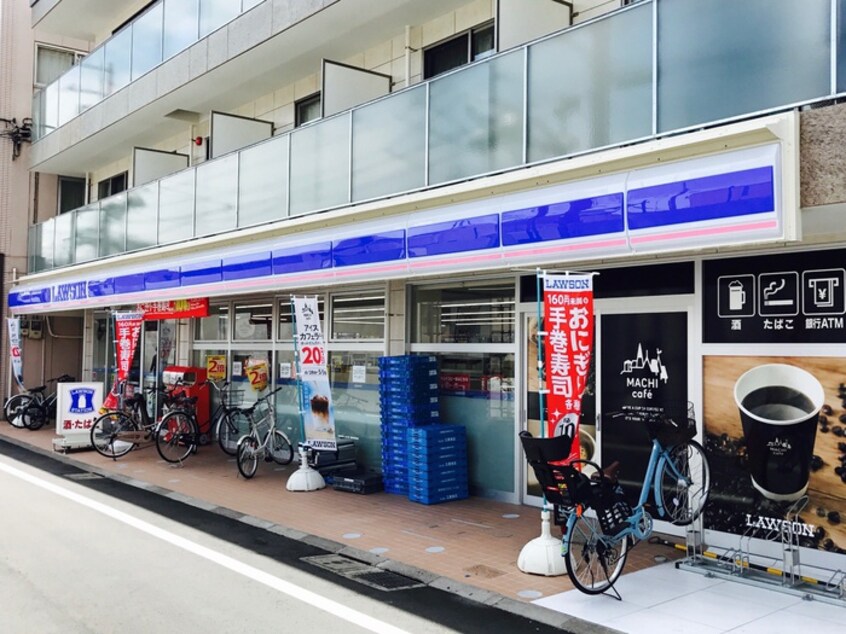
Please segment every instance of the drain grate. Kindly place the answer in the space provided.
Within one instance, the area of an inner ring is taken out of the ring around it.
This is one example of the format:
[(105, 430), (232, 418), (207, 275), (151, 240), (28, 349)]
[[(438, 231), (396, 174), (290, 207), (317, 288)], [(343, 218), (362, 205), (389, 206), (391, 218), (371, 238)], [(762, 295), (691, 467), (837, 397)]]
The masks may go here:
[(95, 473), (87, 472), (81, 473), (64, 474), (64, 477), (73, 480), (79, 481), (90, 480), (103, 479), (104, 476)]
[(305, 557), (301, 560), (349, 579), (382, 591), (394, 591), (422, 587), (426, 585), (414, 579), (389, 571), (340, 555), (333, 554)]

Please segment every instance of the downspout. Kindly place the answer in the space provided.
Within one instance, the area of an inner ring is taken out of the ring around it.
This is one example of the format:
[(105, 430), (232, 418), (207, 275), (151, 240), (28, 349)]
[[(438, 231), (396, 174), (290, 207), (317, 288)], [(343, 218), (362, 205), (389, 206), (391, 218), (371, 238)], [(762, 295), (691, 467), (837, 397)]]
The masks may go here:
[(405, 25), (405, 45), (404, 49), (405, 55), (405, 86), (407, 89), (410, 85), (410, 76), (411, 60), (410, 56), (412, 51), (410, 42), (411, 40), (411, 25)]

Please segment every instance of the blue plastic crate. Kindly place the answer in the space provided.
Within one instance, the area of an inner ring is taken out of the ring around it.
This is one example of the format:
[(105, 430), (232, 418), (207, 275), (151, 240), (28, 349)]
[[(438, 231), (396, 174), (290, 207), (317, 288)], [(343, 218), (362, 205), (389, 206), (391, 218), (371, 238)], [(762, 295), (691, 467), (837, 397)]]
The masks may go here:
[(380, 368), (424, 365), (437, 365), (437, 357), (429, 355), (398, 355), (396, 356), (384, 356), (378, 358), (378, 363)]
[(396, 397), (407, 398), (412, 398), (419, 394), (429, 397), (438, 395), (440, 390), (436, 379), (427, 375), (419, 378), (413, 378), (409, 380), (387, 380), (382, 382), (379, 387), (379, 393), (382, 398)]
[(412, 390), (406, 385), (403, 390), (398, 390), (395, 392), (380, 392), (380, 404), (393, 405), (399, 405), (409, 403), (416, 405), (431, 404), (435, 404), (439, 403), (439, 396), (437, 391), (427, 390)]
[(432, 472), (436, 472), (447, 469), (461, 468), (462, 467), (466, 468), (468, 463), (467, 459), (466, 452), (456, 452), (447, 454), (437, 457), (433, 457), (428, 459), (413, 455), (409, 456), (408, 467), (411, 470)]
[(439, 419), (439, 402), (428, 402), (420, 404), (406, 401), (380, 401), (380, 410), (382, 415), (387, 414), (393, 416), (404, 416), (410, 419)]
[(448, 476), (440, 479), (432, 480), (422, 480), (411, 475), (408, 478), (409, 489), (418, 492), (434, 493), (453, 488), (467, 488), (469, 485), (469, 477), (465, 474), (461, 475)]
[(415, 481), (427, 484), (438, 482), (456, 481), (467, 480), (468, 476), (468, 471), (467, 464), (463, 463), (435, 471), (428, 471), (416, 468), (413, 464), (409, 465), (408, 472), (409, 481)]
[(430, 493), (416, 492), (408, 491), (408, 500), (428, 505), (469, 498), (469, 492), (465, 489), (457, 489), (453, 491), (440, 494)]
[(435, 450), (441, 447), (451, 446), (460, 447), (466, 447), (467, 443), (466, 436), (462, 434), (456, 434), (439, 436), (427, 437), (417, 435), (413, 435), (407, 431), (407, 441), (409, 446), (416, 447), (421, 449), (428, 448)]
[(421, 429), (411, 430), (408, 433), (416, 438), (434, 439), (432, 438), (454, 435), (466, 436), (466, 428), (462, 425), (439, 423)]
[(458, 439), (454, 439), (448, 442), (429, 444), (422, 444), (415, 441), (409, 441), (408, 444), (409, 455), (419, 460), (429, 460), (438, 459), (449, 455), (453, 455), (466, 457), (467, 453), (467, 445), (466, 440)]
[(386, 383), (406, 383), (413, 382), (418, 385), (423, 385), (437, 382), (438, 372), (436, 366), (409, 366), (403, 367), (380, 368), (379, 373), (380, 385)]

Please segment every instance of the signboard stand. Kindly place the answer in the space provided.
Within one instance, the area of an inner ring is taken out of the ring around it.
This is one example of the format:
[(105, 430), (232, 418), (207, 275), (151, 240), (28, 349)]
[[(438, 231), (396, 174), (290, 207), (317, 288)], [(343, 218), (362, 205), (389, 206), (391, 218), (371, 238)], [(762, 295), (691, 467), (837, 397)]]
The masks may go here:
[[(522, 572), (547, 576), (560, 576), (566, 573), (564, 559), (561, 555), (560, 540), (551, 535), (550, 524), (551, 510), (545, 498), (541, 514), (541, 535), (527, 543), (520, 552), (518, 559), (518, 567)], [(544, 359), (548, 330), (552, 325), (548, 319), (544, 322), (544, 303), (545, 299), (541, 281), (546, 278), (549, 272), (536, 269), (537, 286), (538, 352), (538, 388), (541, 424), (541, 438), (551, 434), (549, 429), (548, 413), (544, 408), (545, 395), (550, 393), (547, 381), (547, 370), (552, 371), (555, 382), (554, 370), (547, 368)], [(581, 409), (579, 404), (572, 413), (567, 413), (555, 422), (555, 428), (565, 432), (570, 425), (574, 443), (578, 443), (578, 413)], [(579, 402), (583, 391), (576, 380), (571, 387), (571, 399)], [(581, 273), (565, 271), (564, 276), (572, 275), (589, 278), (596, 273)], [(575, 414), (576, 423), (568, 423), (569, 418)], [(578, 445), (575, 445), (575, 457), (578, 458)], [(560, 403), (555, 403), (555, 410), (559, 409)], [(550, 396), (555, 401), (557, 396)], [(592, 324), (592, 308), (590, 318)]]
[(92, 425), (99, 415), (98, 411), (103, 401), (103, 383), (58, 383), (57, 388), (57, 399), (56, 432), (60, 437), (53, 440), (54, 451), (66, 451), (70, 449), (91, 448), (90, 435)]

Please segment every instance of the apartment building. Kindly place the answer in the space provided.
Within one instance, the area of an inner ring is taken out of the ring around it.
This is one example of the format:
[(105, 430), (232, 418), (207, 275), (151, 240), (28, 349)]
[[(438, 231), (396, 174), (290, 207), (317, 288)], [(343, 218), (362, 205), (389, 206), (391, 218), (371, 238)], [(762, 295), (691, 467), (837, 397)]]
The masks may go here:
[[(526, 471), (516, 434), (540, 429), (536, 374), (537, 270), (595, 272), (596, 326), (594, 364), (582, 422), (583, 442), (601, 462), (622, 459), (634, 484), (649, 451), (643, 429), (607, 414), (635, 407), (692, 401), (720, 502), (705, 522), (713, 540), (745, 533), (762, 517), (796, 517), (815, 528), (803, 543), (810, 556), (835, 569), (846, 539), (827, 514), (846, 512), (839, 466), (846, 335), (843, 130), (846, 126), (845, 0), (806, 0), (800, 9), (785, 0), (574, 0), (181, 0), (131, 1), (35, 0), (32, 4), (35, 76), (61, 52), (66, 68), (51, 82), (34, 82), (32, 144), (24, 154), (30, 171), (28, 259), (8, 293), (9, 307), (28, 327), (50, 324), (25, 350), (27, 372), (46, 376), (54, 347), (77, 341), (67, 372), (111, 386), (114, 369), (112, 312), (147, 302), (208, 299), (209, 316), (146, 321), (131, 378), (139, 385), (154, 384), (166, 365), (206, 367), (209, 357), (225, 357), (229, 377), (241, 381), (248, 360), (267, 360), (284, 431), (297, 438), (291, 295), (318, 295), (328, 342), (330, 378), (339, 433), (357, 437), (360, 462), (380, 466), (379, 357), (386, 354), (427, 353), (439, 357), (441, 419), (467, 426), (471, 490), (476, 495), (536, 506), (542, 499)], [(802, 478), (811, 502), (803, 511), (749, 462), (751, 431), (742, 427), (733, 387), (744, 371), (774, 363), (803, 367), (821, 383), (835, 419), (805, 432), (803, 459), (782, 467)]]

